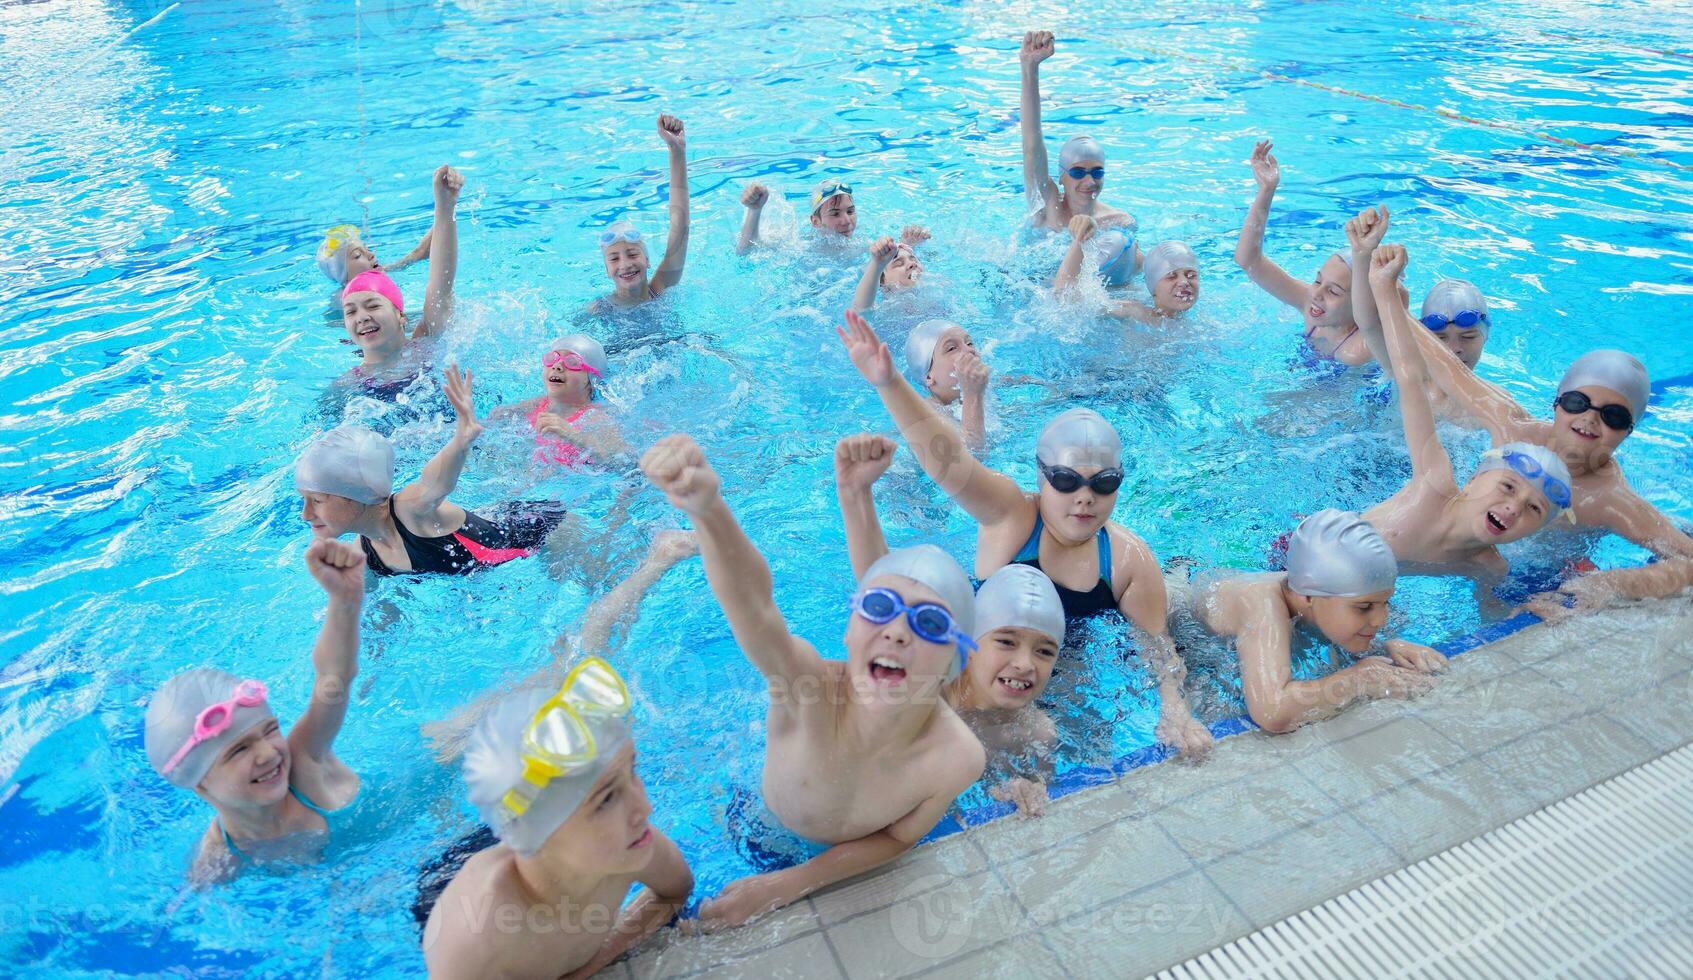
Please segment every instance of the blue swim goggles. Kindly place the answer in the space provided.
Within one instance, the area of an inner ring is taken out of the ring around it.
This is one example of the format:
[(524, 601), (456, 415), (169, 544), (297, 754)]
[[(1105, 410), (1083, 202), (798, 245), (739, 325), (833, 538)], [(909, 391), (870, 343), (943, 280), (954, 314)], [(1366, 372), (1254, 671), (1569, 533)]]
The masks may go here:
[(1101, 167), (1087, 168), (1078, 166), (1068, 167), (1066, 171), (1071, 178), (1078, 180), (1091, 176), (1097, 180), (1102, 180), (1105, 175), (1105, 167)]
[(620, 227), (613, 226), (601, 231), (599, 238), (599, 246), (604, 248), (620, 241), (629, 243), (638, 244), (643, 240), (639, 230), (632, 227)]
[(1568, 509), (1572, 501), (1571, 489), (1568, 484), (1547, 474), (1539, 463), (1531, 457), (1514, 451), (1506, 451), (1501, 454), (1501, 460), (1522, 476), (1531, 481), (1537, 481), (1550, 502), (1561, 509)]
[(955, 643), (960, 651), (961, 662), (978, 647), (973, 639), (957, 628), (956, 622), (948, 610), (939, 604), (923, 602), (908, 606), (898, 593), (884, 587), (872, 587), (853, 597), (850, 608), (872, 624), (884, 625), (904, 612), (914, 634), (929, 643)]
[(1449, 325), (1455, 325), (1465, 329), (1488, 322), (1488, 313), (1471, 310), (1461, 310), (1453, 317), (1448, 317), (1443, 314), (1431, 313), (1421, 318), (1422, 324), (1430, 330), (1436, 332), (1444, 331)]

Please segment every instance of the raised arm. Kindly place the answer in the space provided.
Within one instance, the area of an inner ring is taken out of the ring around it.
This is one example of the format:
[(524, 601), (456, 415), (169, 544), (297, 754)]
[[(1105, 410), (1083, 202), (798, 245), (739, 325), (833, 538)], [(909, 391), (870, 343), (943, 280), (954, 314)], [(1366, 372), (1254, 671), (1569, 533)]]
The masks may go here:
[(1070, 245), (1054, 279), (1054, 293), (1061, 296), (1076, 284), (1082, 266), (1085, 244), (1094, 234), (1097, 228), (1097, 223), (1093, 217), (1085, 215), (1076, 215), (1070, 220), (1069, 227), (1072, 238)]
[(842, 438), (837, 442), (835, 454), (835, 475), (838, 501), (842, 514), (849, 556), (855, 582), (861, 580), (870, 565), (887, 553), (888, 549), (871, 488), (891, 464), (897, 447), (893, 440), (881, 435), (861, 434)]
[(315, 540), (304, 552), (307, 569), (329, 597), (327, 610), (312, 655), (314, 671), (313, 685), (307, 709), (288, 734), (289, 747), (300, 756), (321, 764), (332, 758), (332, 746), (345, 718), (351, 684), (357, 675), (361, 612), (365, 589), (365, 557), (357, 546), (337, 541)]
[(1253, 282), (1287, 305), (1303, 309), (1307, 298), (1307, 288), (1263, 253), (1263, 242), (1271, 204), (1280, 179), (1279, 164), (1271, 153), (1272, 143), (1266, 139), (1256, 144), (1250, 161), (1257, 186), (1257, 193), (1250, 207), (1237, 244), (1235, 260)]
[(709, 584), (726, 617), (738, 645), (769, 682), (788, 681), (820, 673), (825, 666), (811, 645), (791, 634), (773, 598), (773, 583), (768, 564), (741, 528), (721, 495), (719, 479), (692, 438), (685, 435), (673, 435), (658, 442), (644, 455), (640, 466), (650, 481), (693, 520)]
[(428, 236), (430, 267), (423, 312), (413, 332), (413, 340), (439, 333), (451, 316), (454, 305), (454, 287), (458, 257), (456, 222), (456, 206), (464, 180), (460, 173), (444, 163), (434, 174), (432, 184), (434, 199), (433, 226)]
[(741, 198), (745, 211), (742, 224), (737, 235), (736, 246), (736, 254), (745, 254), (758, 242), (758, 238), (762, 209), (768, 200), (769, 194), (768, 188), (758, 182), (748, 184), (744, 189)]
[(1055, 52), (1054, 35), (1048, 31), (1029, 31), (1024, 36), (1019, 53), (1021, 80), (1020, 122), (1023, 148), (1024, 186), (1031, 208), (1038, 203), (1043, 209), (1057, 202), (1061, 193), (1051, 176), (1041, 123), (1038, 65)]
[(878, 297), (880, 278), (883, 272), (898, 254), (898, 248), (892, 237), (884, 236), (875, 240), (868, 248), (868, 257), (865, 267), (855, 291), (852, 309), (857, 312), (867, 312), (873, 308)]
[[(1351, 267), (1356, 270), (1369, 269), (1372, 255), (1380, 245), (1388, 227), (1388, 210), (1385, 205), (1378, 208), (1367, 208), (1348, 221), (1345, 228), (1352, 258)], [(1369, 288), (1352, 288), (1351, 293), (1351, 306), (1355, 325), (1364, 338), (1373, 359), (1387, 372), (1392, 373), (1393, 369), (1390, 350), (1382, 331), (1382, 322), (1373, 290)], [(1398, 301), (1397, 284), (1394, 289), (1394, 303)]]
[(418, 480), (403, 489), (397, 496), (397, 502), (426, 523), (436, 517), (437, 511), (456, 487), (470, 448), (483, 432), (483, 427), (476, 417), (472, 387), (472, 374), (460, 372), (455, 362), (444, 373), (444, 393), (457, 415), (455, 434), (424, 468)]
[[(1404, 246), (1385, 245), (1375, 250), (1368, 266), (1369, 290), (1375, 294), (1377, 306), (1385, 311), (1385, 337), (1392, 360), (1395, 381), (1399, 389), (1402, 424), (1413, 467), (1413, 481), (1453, 491), (1457, 488), (1449, 454), (1439, 439), (1427, 393), (1430, 379), (1415, 336), (1421, 325), (1413, 325), (1398, 296), (1398, 282), (1408, 260)], [(1354, 295), (1364, 290), (1353, 289)]]
[(960, 390), (962, 434), (965, 444), (972, 454), (979, 454), (986, 448), (985, 407), (986, 392), (991, 376), (991, 371), (976, 352), (967, 349), (960, 358), (955, 372)]
[(1508, 441), (1515, 426), (1531, 420), (1531, 416), (1504, 390), (1480, 378), (1428, 329), (1413, 330), (1429, 377), (1485, 428), (1496, 444)]
[(856, 368), (873, 386), (923, 469), (945, 492), (983, 526), (991, 526), (1011, 518), (1028, 505), (1025, 496), (1012, 480), (984, 466), (967, 451), (961, 431), (941, 415), (895, 370), (890, 352), (862, 317), (847, 310), (845, 329), (836, 328)]
[(666, 250), (662, 260), (652, 276), (651, 287), (656, 294), (679, 283), (683, 275), (689, 238), (690, 207), (686, 163), (684, 126), (680, 119), (669, 115), (659, 115), (658, 132), (668, 148), (669, 162), (669, 226)]

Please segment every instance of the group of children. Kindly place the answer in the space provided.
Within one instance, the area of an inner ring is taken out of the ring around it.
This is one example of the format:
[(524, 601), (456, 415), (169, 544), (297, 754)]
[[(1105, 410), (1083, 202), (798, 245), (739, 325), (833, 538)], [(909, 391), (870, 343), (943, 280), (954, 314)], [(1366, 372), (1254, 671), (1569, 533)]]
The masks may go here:
[[(611, 632), (669, 568), (697, 553), (736, 643), (769, 686), (762, 802), (784, 827), (818, 846), (811, 859), (735, 882), (698, 907), (703, 926), (732, 926), (896, 858), (930, 832), (995, 758), (1055, 741), (1058, 727), (1038, 706), (1074, 622), (1116, 609), (1159, 688), (1158, 739), (1184, 757), (1204, 758), (1213, 738), (1186, 704), (1184, 655), (1172, 640), (1173, 622), (1233, 643), (1249, 715), (1265, 731), (1284, 732), (1364, 698), (1412, 696), (1430, 688), (1445, 659), (1433, 649), (1381, 635), (1401, 572), (1498, 580), (1507, 568), (1498, 548), (1562, 522), (1610, 529), (1667, 559), (1647, 568), (1580, 575), (1530, 606), (1549, 619), (1623, 597), (1663, 596), (1693, 584), (1693, 541), (1629, 487), (1613, 454), (1646, 411), (1650, 388), (1641, 362), (1622, 351), (1597, 350), (1575, 361), (1560, 383), (1551, 421), (1537, 418), (1473, 371), (1492, 322), (1480, 290), (1456, 279), (1437, 283), (1413, 317), (1403, 283), (1406, 249), (1386, 242), (1387, 209), (1369, 209), (1346, 223), (1347, 242), (1304, 284), (1263, 254), (1263, 236), (1280, 171), (1266, 141), (1251, 156), (1257, 188), (1235, 255), (1249, 279), (1302, 314), (1304, 343), (1318, 356), (1353, 365), (1377, 361), (1396, 383), (1413, 476), (1396, 494), (1361, 513), (1322, 509), (1297, 523), (1270, 570), (1189, 574), (1162, 561), (1132, 529), (1113, 520), (1126, 461), (1120, 436), (1098, 412), (1078, 405), (1050, 419), (1031, 448), (1039, 479), (1032, 491), (981, 463), (988, 370), (969, 331), (951, 320), (924, 320), (904, 338), (904, 371), (863, 313), (922, 280), (922, 227), (876, 239), (839, 333), (847, 358), (875, 392), (922, 471), (979, 525), (971, 575), (933, 544), (888, 545), (873, 493), (899, 449), (886, 435), (848, 434), (835, 448), (837, 493), (857, 587), (844, 628), (845, 659), (827, 659), (792, 631), (776, 604), (770, 567), (736, 520), (705, 451), (688, 435), (667, 436), (639, 455), (640, 472), (690, 519), (694, 531), (659, 533), (636, 571), (591, 604), (576, 632), (557, 638), (547, 666), (431, 729), (443, 761), (462, 757), (469, 799), (493, 835), (440, 893), (423, 934), (429, 970), (439, 976), (587, 976), (676, 915), (694, 889), (687, 859), (656, 825), (638, 769), (631, 693), (605, 653)], [(203, 667), (170, 678), (146, 710), (146, 753), (163, 778), (202, 797), (216, 812), (192, 862), (196, 881), (227, 879), (249, 861), (314, 860), (361, 781), (333, 752), (357, 666), (365, 574), (463, 573), (574, 544), (561, 506), (519, 501), (482, 517), (449, 500), (481, 425), (469, 375), (450, 365), (441, 388), (457, 419), (453, 436), (413, 482), (396, 489), (393, 448), (381, 433), (345, 424), (314, 438), (297, 459), (294, 478), (313, 537), (304, 561), (330, 603), (313, 654), (315, 677), (306, 713), (284, 733), (261, 680)], [(1054, 181), (1040, 124), (1039, 65), (1055, 51), (1051, 33), (1035, 31), (1022, 41), (1022, 133), (1033, 230), (1072, 236), (1052, 288), (1067, 296), (1085, 275), (1123, 286), (1139, 274), (1146, 296), (1118, 296), (1103, 312), (1176, 329), (1201, 296), (1195, 252), (1172, 240), (1141, 249), (1133, 217), (1103, 203), (1105, 150), (1089, 136), (1064, 143)], [(434, 226), (408, 261), (428, 258), (428, 291), (413, 324), (398, 288), (352, 227), (332, 229), (318, 263), (336, 283), (347, 337), (363, 357), (343, 383), (373, 393), (428, 369), (427, 341), (452, 318), (460, 176), (446, 165), (433, 174)], [(586, 470), (637, 457), (597, 394), (613, 367), (595, 339), (575, 333), (541, 354), (541, 394), (495, 412), (533, 430), (538, 461)], [(657, 128), (670, 156), (670, 231), (656, 267), (640, 229), (618, 220), (596, 236), (611, 289), (601, 307), (638, 306), (677, 286), (685, 269), (689, 212), (683, 123), (660, 115)], [(810, 223), (818, 239), (850, 243), (858, 222), (851, 185), (831, 178), (811, 193)], [(1437, 418), (1486, 429), (1495, 447), (1461, 484), (1436, 429)], [(1317, 683), (1293, 678), (1296, 645), (1323, 642), (1350, 654), (1351, 664)], [(999, 780), (991, 792), (1036, 815), (1047, 799), (1039, 773)], [(738, 250), (757, 248), (768, 187), (747, 186)], [(552, 909), (548, 928), (487, 928), (513, 910)]]

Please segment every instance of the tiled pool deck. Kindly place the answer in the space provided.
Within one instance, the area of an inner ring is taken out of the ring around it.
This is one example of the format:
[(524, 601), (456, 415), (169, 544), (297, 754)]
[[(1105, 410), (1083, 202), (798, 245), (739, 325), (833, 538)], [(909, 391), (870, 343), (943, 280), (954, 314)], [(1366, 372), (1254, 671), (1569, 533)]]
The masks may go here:
[(1282, 737), (1251, 731), (1220, 740), (1208, 763), (1149, 765), (1055, 801), (1041, 819), (1003, 818), (921, 847), (888, 869), (845, 883), (739, 930), (704, 938), (665, 931), (605, 974), (614, 977), (840, 977), (1141, 977), (1492, 829), (1693, 740), (1693, 600), (1680, 598), (1614, 609), (1565, 624), (1534, 626), (1456, 657), (1435, 693), (1414, 702), (1374, 702)]

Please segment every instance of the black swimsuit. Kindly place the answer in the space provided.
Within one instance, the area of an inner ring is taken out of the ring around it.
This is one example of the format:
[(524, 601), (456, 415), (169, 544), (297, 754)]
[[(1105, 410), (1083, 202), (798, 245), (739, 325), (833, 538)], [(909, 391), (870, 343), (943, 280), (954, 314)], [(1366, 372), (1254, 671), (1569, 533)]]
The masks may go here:
[[(1099, 558), (1100, 580), (1087, 592), (1076, 591), (1054, 582), (1067, 622), (1091, 616), (1118, 607), (1110, 578), (1112, 565), (1109, 538), (1106, 527), (1101, 526), (1097, 535)], [(1013, 560), (1014, 564), (1022, 564), (1040, 570), (1039, 545), (1044, 521), (1038, 516), (1031, 536)]]
[(380, 575), (445, 573), (462, 574), (533, 554), (551, 531), (564, 519), (566, 512), (562, 504), (550, 501), (517, 502), (501, 505), (492, 521), (466, 510), (464, 526), (451, 534), (435, 537), (422, 537), (409, 530), (397, 518), (392, 495), (388, 502), (390, 514), (412, 567), (408, 570), (393, 569), (384, 563), (369, 539), (361, 535), (360, 542), (371, 571)]

